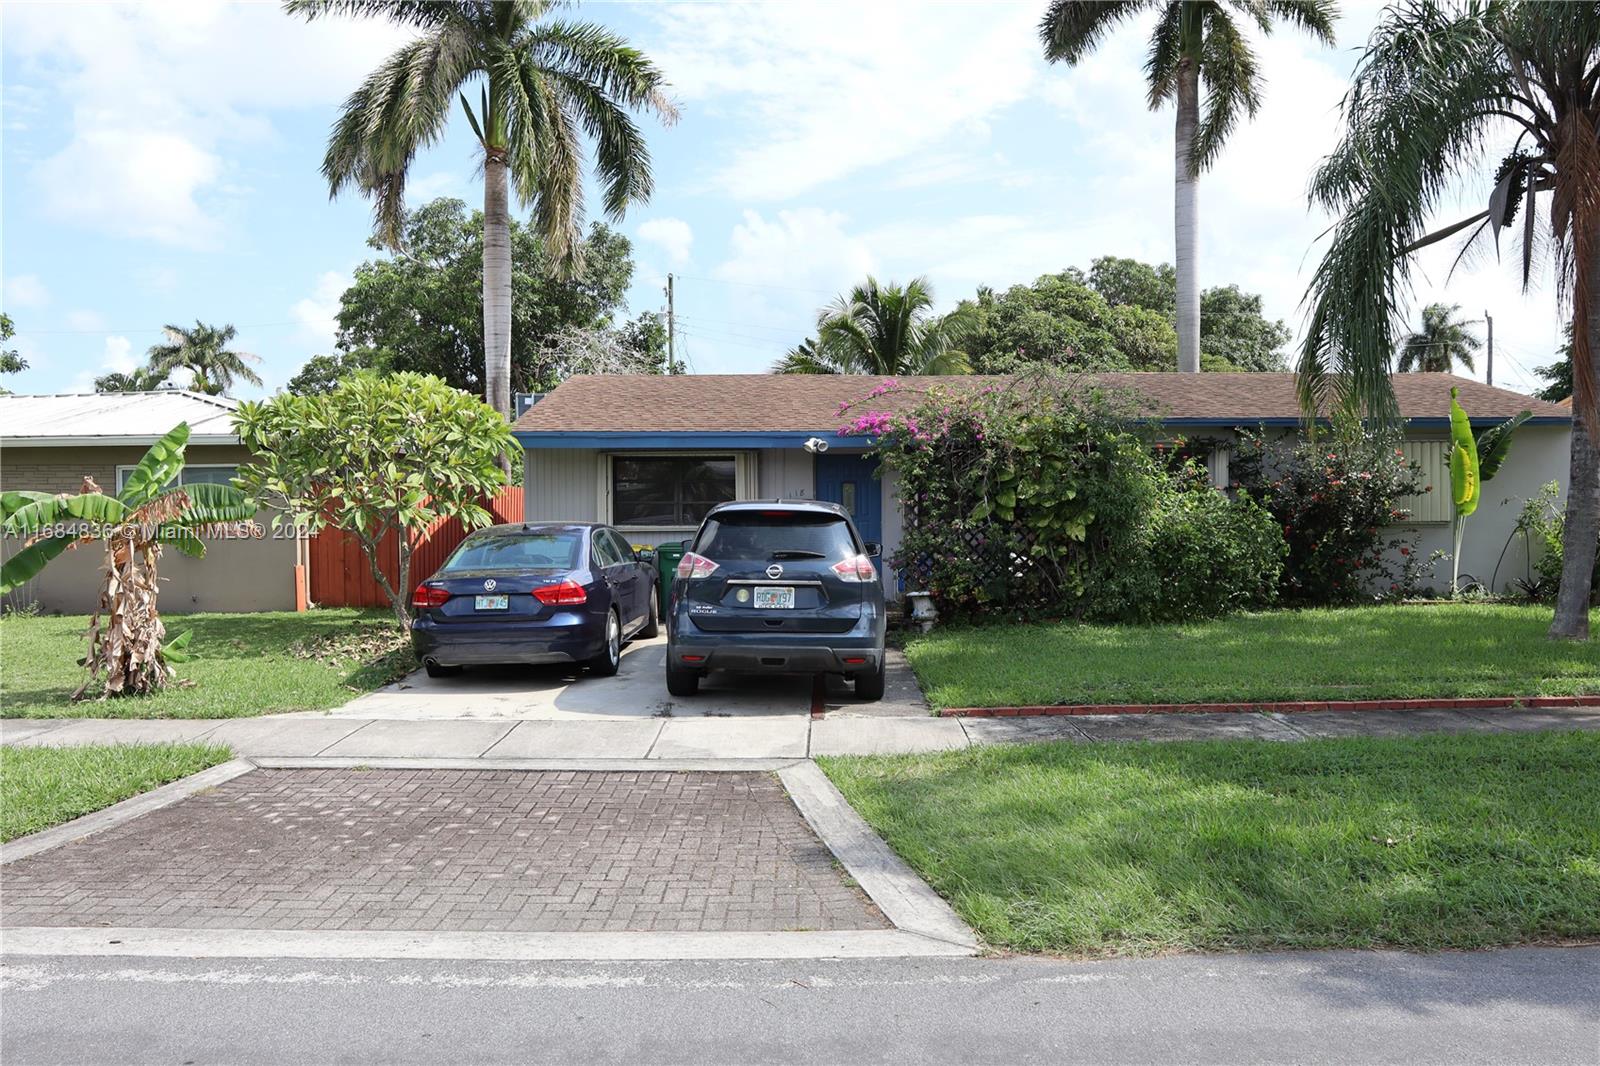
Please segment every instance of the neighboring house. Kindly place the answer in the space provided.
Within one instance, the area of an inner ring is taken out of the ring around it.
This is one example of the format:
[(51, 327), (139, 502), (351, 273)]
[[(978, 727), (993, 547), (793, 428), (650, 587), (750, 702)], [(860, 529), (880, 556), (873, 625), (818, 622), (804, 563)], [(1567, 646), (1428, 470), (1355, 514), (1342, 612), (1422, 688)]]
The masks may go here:
[[(996, 377), (900, 378), (901, 391), (867, 399), (882, 379), (858, 375), (579, 376), (570, 378), (527, 410), (513, 426), (525, 450), (525, 519), (599, 521), (613, 524), (638, 545), (689, 538), (710, 505), (733, 499), (814, 498), (841, 503), (851, 511), (865, 539), (882, 542), (886, 558), (898, 548), (903, 523), (892, 471), (880, 481), (866, 438), (839, 435), (842, 405), (855, 404), (854, 413), (909, 406), (927, 386), (970, 387), (1008, 382)], [(1449, 391), (1455, 385), (1475, 425), (1491, 425), (1528, 408), (1534, 417), (1517, 433), (1509, 457), (1487, 489), (1464, 544), (1462, 572), (1488, 580), (1511, 536), (1521, 501), (1550, 481), (1566, 483), (1571, 413), (1565, 408), (1445, 373), (1396, 374), (1393, 381), (1406, 427), (1405, 450), (1423, 468), (1434, 490), (1403, 501), (1423, 553), (1450, 548), (1447, 456)], [(1294, 375), (1229, 373), (1093, 374), (1094, 381), (1141, 391), (1166, 433), (1205, 443), (1213, 481), (1226, 485), (1232, 440), (1240, 427), (1294, 434), (1301, 424)], [(1501, 585), (1522, 573), (1524, 546), (1513, 542), (1501, 565)], [(814, 437), (829, 445), (817, 455), (804, 447)], [(894, 594), (898, 579), (884, 566), (886, 586)]]
[[(179, 483), (227, 483), (250, 457), (231, 427), (237, 401), (181, 390), (0, 397), (0, 488), (77, 494), (88, 476), (106, 493), (115, 495), (149, 446), (182, 421), (192, 430)], [(159, 566), (162, 610), (177, 612), (291, 610), (304, 606), (305, 541), (289, 533), (274, 534), (267, 512), (258, 517), (260, 538), (209, 539), (205, 558), (196, 560), (176, 551), (164, 551)], [(98, 574), (103, 552), (91, 545), (64, 552), (28, 585), (7, 597), (12, 607), (34, 603), (52, 613), (87, 613), (94, 610), (100, 589)], [(0, 540), (0, 551), (7, 557), (21, 545), (17, 537)]]

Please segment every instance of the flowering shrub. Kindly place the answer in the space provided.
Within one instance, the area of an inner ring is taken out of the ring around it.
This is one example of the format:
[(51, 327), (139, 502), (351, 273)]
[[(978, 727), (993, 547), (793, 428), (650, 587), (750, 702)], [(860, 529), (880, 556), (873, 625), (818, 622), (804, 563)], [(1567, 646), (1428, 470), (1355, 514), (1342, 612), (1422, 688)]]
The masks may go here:
[(1417, 594), (1439, 556), (1422, 559), (1413, 541), (1393, 533), (1389, 526), (1410, 516), (1395, 504), (1400, 498), (1423, 491), (1421, 468), (1407, 462), (1393, 437), (1352, 423), (1337, 425), (1331, 434), (1313, 441), (1269, 441), (1260, 433), (1242, 434), (1232, 464), (1236, 488), (1259, 500), (1278, 522), (1290, 552), (1281, 576), (1281, 598), (1288, 602), (1313, 605), (1344, 604), (1375, 598), (1399, 598)]
[[(887, 381), (862, 402), (842, 409), (843, 433), (872, 437), (882, 464), (897, 473), (906, 526), (900, 550), (891, 562), (905, 573), (909, 586), (930, 591), (944, 617), (1076, 616), (1103, 619), (1154, 619), (1178, 612), (1209, 613), (1270, 601), (1282, 552), (1276, 527), (1249, 501), (1235, 503), (1207, 488), (1209, 499), (1164, 468), (1139, 434), (1132, 398), (1071, 378), (1041, 373), (981, 389), (937, 386), (916, 394)], [(1205, 529), (1209, 543), (1247, 528), (1246, 542), (1213, 553), (1203, 566), (1192, 559), (1165, 558), (1185, 527)], [(1177, 569), (1190, 584), (1180, 594), (1166, 577)]]

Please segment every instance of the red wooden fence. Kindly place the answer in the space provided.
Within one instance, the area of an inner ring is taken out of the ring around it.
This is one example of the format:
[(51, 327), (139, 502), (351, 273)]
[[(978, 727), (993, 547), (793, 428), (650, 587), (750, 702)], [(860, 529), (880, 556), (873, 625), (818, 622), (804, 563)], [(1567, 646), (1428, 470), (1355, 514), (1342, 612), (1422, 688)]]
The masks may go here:
[[(370, 566), (357, 538), (346, 531), (328, 527), (310, 539), (310, 600), (324, 607), (390, 607), (389, 601), (371, 571)], [(438, 520), (414, 541), (409, 588), (401, 591), (408, 601), (416, 585), (430, 577), (467, 535), (458, 519)], [(523, 521), (523, 488), (512, 486), (502, 489), (489, 505), (496, 524)], [(380, 565), (391, 584), (398, 582), (398, 535), (391, 532), (379, 546)]]

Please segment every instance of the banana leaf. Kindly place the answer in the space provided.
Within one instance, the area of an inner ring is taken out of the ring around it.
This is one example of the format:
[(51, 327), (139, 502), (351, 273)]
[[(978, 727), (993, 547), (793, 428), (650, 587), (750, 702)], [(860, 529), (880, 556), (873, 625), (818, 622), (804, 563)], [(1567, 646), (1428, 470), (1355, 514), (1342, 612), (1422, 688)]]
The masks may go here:
[(30, 504), (54, 498), (54, 494), (28, 490), (17, 490), (0, 493), (0, 521), (7, 519), (18, 510)]
[(194, 525), (247, 521), (255, 516), (257, 508), (255, 502), (242, 491), (234, 486), (208, 483), (200, 483), (184, 486), (182, 491), (188, 495), (190, 504), (181, 516), (184, 523)]
[(47, 496), (25, 504), (10, 514), (4, 524), (5, 532), (22, 535), (32, 535), (48, 528), (78, 520), (104, 525), (109, 525), (124, 521), (129, 509), (120, 499), (97, 493), (87, 493), (74, 496)]
[(36, 576), (56, 557), (76, 542), (76, 538), (63, 536), (41, 539), (14, 554), (0, 568), (0, 594), (8, 593), (21, 586)]
[(1476, 439), (1480, 484), (1492, 479), (1508, 454), (1514, 431), (1533, 416), (1530, 410), (1523, 410), (1511, 419), (1481, 432)]
[(184, 452), (190, 433), (187, 423), (182, 421), (151, 447), (130, 474), (118, 499), (131, 508), (143, 505), (159, 494), (178, 477), (184, 463)]
[(1478, 505), (1481, 489), (1477, 444), (1472, 433), (1468, 416), (1457, 400), (1458, 390), (1452, 387), (1450, 412), (1452, 447), (1450, 463), (1452, 498), (1458, 518), (1464, 518), (1474, 513)]

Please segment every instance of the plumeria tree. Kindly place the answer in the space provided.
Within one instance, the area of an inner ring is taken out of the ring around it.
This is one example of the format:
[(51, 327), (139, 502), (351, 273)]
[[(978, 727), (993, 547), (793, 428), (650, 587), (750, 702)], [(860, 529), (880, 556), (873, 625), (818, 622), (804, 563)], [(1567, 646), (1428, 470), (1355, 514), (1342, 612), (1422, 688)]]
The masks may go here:
[(165, 686), (175, 676), (170, 662), (181, 660), (189, 633), (164, 644), (165, 627), (157, 612), (158, 563), (167, 545), (195, 558), (205, 556), (205, 538), (254, 517), (255, 507), (244, 492), (233, 486), (213, 484), (176, 485), (190, 432), (187, 423), (181, 423), (153, 445), (130, 474), (121, 492), (112, 497), (86, 475), (79, 494), (14, 491), (0, 493), (0, 513), (5, 533), (26, 538), (26, 545), (0, 567), (0, 593), (7, 593), (29, 581), (66, 550), (95, 542), (103, 546), (102, 592), (90, 624), (88, 654), (84, 661), (90, 673), (73, 698), (82, 699), (102, 676), (101, 697), (147, 693)]
[[(470, 529), (493, 521), (483, 501), (506, 483), (501, 464), (514, 448), (508, 424), (492, 407), (434, 377), (404, 372), (387, 376), (363, 374), (343, 380), (329, 392), (306, 395), (282, 394), (265, 401), (242, 404), (235, 418), (241, 442), (255, 453), (254, 461), (240, 469), (240, 481), (260, 500), (280, 509), (274, 524), (290, 523), (311, 534), (329, 525), (354, 533), (401, 629), (409, 625), (410, 566), (416, 539), (439, 518), (455, 518)], [(380, 563), (380, 548), (392, 532), (398, 539), (398, 581), (391, 581)]]

